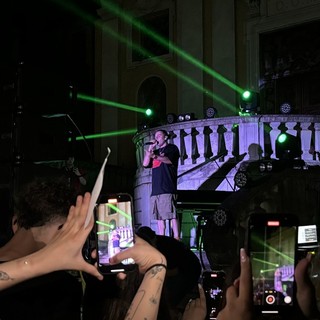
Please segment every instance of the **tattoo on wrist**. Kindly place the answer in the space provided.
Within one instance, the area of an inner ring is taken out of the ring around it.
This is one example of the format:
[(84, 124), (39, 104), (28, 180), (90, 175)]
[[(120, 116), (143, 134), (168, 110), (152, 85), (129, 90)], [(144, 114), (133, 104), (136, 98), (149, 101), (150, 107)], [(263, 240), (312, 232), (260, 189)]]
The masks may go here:
[(9, 276), (6, 272), (2, 271), (0, 271), (0, 280), (7, 280), (5, 281), (11, 280), (15, 280)]
[(156, 305), (160, 302), (159, 301), (156, 297), (152, 296), (151, 296), (149, 300), (152, 304)]
[(154, 276), (164, 269), (167, 269), (167, 266), (165, 264), (159, 263), (160, 264), (155, 264), (148, 268), (145, 272), (146, 273), (150, 271), (152, 276)]

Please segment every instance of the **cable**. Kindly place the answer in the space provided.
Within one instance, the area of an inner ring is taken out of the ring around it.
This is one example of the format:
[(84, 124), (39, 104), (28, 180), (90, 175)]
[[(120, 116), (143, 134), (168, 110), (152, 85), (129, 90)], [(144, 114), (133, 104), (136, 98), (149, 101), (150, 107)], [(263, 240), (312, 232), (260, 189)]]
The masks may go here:
[(90, 149), (86, 139), (84, 135), (83, 135), (81, 131), (73, 120), (69, 114), (66, 114), (66, 115), (77, 130), (82, 137), (85, 144), (89, 153), (91, 160), (93, 160), (93, 156)]

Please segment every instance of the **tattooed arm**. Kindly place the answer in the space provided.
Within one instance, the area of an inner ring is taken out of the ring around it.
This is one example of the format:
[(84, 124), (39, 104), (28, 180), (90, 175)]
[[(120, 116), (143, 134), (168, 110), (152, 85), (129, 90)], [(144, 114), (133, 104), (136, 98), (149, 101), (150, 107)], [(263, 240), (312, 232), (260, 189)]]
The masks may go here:
[(167, 262), (165, 256), (147, 242), (137, 236), (136, 237), (136, 242), (134, 246), (119, 253), (110, 259), (110, 263), (114, 264), (129, 258), (133, 258), (139, 267), (139, 271), (144, 275), (142, 282), (131, 304), (126, 316), (125, 320), (155, 320), (157, 317), (160, 301), (161, 294), (166, 273), (166, 268)]
[(28, 256), (0, 264), (0, 290), (4, 289), (31, 278), (35, 277), (59, 270), (80, 270), (91, 274), (101, 280), (103, 278), (96, 268), (85, 261), (82, 255), (82, 248), (93, 226), (93, 218), (90, 224), (85, 230), (84, 225), (90, 200), (90, 194), (86, 193), (84, 197), (78, 196), (77, 201), (75, 206), (71, 206), (67, 220), (63, 226), (49, 244), (42, 249)]
[(125, 320), (132, 320), (139, 319), (152, 320), (157, 319), (158, 312), (160, 301), (162, 289), (166, 273), (166, 268), (162, 266), (155, 266), (148, 271), (147, 271), (139, 288), (131, 304), (126, 316)]

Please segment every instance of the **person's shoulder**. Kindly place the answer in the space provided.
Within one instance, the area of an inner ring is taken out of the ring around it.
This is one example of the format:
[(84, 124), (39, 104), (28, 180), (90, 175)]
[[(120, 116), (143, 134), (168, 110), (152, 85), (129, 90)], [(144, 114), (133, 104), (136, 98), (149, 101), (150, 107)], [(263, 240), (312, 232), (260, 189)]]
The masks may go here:
[(156, 241), (157, 247), (161, 248), (165, 249), (164, 248), (175, 251), (175, 250), (179, 250), (177, 251), (181, 252), (181, 250), (186, 251), (188, 250), (187, 246), (181, 241), (178, 240), (172, 237), (164, 235), (156, 235)]
[(173, 152), (173, 151), (175, 152), (179, 152), (179, 149), (175, 144), (169, 143), (166, 145), (166, 149)]

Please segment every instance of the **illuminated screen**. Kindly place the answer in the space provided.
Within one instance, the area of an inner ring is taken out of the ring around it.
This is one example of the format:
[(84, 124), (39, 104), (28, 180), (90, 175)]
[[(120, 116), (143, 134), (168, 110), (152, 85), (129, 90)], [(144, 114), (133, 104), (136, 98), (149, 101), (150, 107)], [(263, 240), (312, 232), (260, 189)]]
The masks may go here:
[(262, 226), (258, 226), (250, 227), (250, 251), (252, 266), (253, 278), (254, 304), (264, 306), (279, 306), (292, 305), (294, 292), (294, 275), (296, 240), (296, 226)]
[(208, 272), (204, 273), (203, 278), (203, 286), (205, 293), (207, 306), (208, 318), (209, 320), (213, 320), (217, 319), (217, 316), (222, 306), (223, 293), (223, 289), (225, 282), (225, 276), (224, 272), (217, 272), (211, 271), (213, 272)]
[(298, 231), (298, 244), (302, 244), (315, 243), (318, 241), (317, 238), (317, 230), (316, 225), (308, 225), (304, 226), (299, 226)]
[[(102, 203), (97, 206), (97, 217), (96, 221), (97, 227), (98, 253), (100, 265), (108, 265), (110, 257), (123, 250), (133, 245), (134, 235), (132, 219), (132, 210), (131, 201), (124, 201), (120, 202), (109, 200), (109, 203)], [(121, 262), (124, 264), (134, 263), (132, 259), (129, 259)]]

